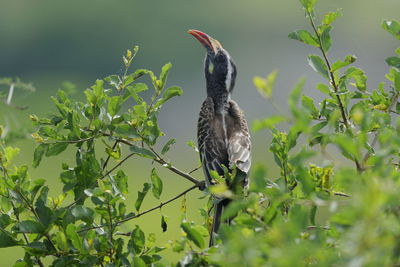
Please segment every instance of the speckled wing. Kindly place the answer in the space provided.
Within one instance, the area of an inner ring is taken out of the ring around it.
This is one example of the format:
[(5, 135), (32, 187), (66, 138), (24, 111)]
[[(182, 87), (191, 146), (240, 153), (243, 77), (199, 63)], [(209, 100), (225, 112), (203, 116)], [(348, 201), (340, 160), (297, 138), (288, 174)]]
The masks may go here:
[(251, 142), (248, 128), (246, 119), (240, 108), (236, 102), (232, 100), (230, 100), (229, 114), (233, 121), (227, 125), (228, 129), (228, 134), (229, 138), (228, 143), (228, 147), (229, 167), (231, 168), (236, 164), (237, 168), (245, 174), (244, 187), (248, 184), (247, 176), (249, 172), (251, 164)]
[(203, 103), (199, 116), (198, 125), (198, 145), (199, 151), (204, 173), (207, 186), (214, 184), (210, 175), (210, 171), (212, 170), (216, 171), (219, 175), (225, 174), (221, 165), (229, 166), (227, 151), (226, 146), (224, 140), (219, 133), (220, 127), (216, 126), (216, 122), (219, 122), (218, 118), (215, 118), (214, 108), (214, 104), (212, 98), (208, 97)]

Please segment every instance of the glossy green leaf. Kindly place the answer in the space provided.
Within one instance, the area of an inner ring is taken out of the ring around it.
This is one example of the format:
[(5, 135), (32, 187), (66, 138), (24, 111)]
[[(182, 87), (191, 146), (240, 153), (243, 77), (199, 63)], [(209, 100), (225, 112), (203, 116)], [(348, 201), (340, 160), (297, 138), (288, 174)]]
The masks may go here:
[(138, 212), (139, 211), (143, 201), (148, 192), (151, 187), (151, 184), (147, 183), (144, 183), (142, 191), (138, 191), (138, 195), (137, 199), (135, 203), (135, 208)]
[(1, 230), (0, 233), (0, 248), (4, 248), (8, 247), (17, 246), (22, 244), (23, 243), (19, 241), (14, 238), (11, 234), (4, 230)]
[(400, 25), (399, 21), (395, 20), (384, 20), (382, 24), (382, 27), (386, 30), (396, 38), (400, 40)]
[(45, 229), (43, 225), (36, 221), (30, 220), (24, 220), (26, 221), (22, 221), (16, 224), (16, 231), (22, 233), (43, 233)]
[(205, 247), (205, 243), (204, 239), (200, 233), (188, 222), (182, 222), (181, 225), (181, 227), (186, 234), (188, 239), (192, 241), (197, 246), (202, 249), (203, 248)]
[(133, 152), (143, 157), (152, 158), (156, 158), (156, 157), (153, 152), (145, 148), (134, 145), (131, 145), (129, 148), (131, 152)]
[(81, 238), (78, 234), (75, 225), (71, 224), (68, 224), (67, 228), (66, 226), (66, 233), (68, 238), (71, 242), (74, 247), (78, 250), (82, 252), (84, 252), (83, 246)]
[(135, 229), (132, 231), (131, 236), (131, 242), (133, 249), (136, 254), (140, 254), (143, 250), (145, 247), (145, 235), (138, 225), (136, 225)]
[(46, 156), (48, 157), (57, 155), (64, 151), (68, 146), (68, 143), (66, 142), (58, 142), (60, 143), (56, 143), (50, 144), (48, 145), (48, 149), (46, 151)]
[(330, 34), (330, 32), (332, 28), (331, 26), (326, 26), (321, 34), (321, 41), (323, 50), (326, 52), (330, 49), (332, 42)]
[(74, 216), (76, 220), (81, 220), (89, 224), (93, 222), (94, 218), (94, 211), (90, 208), (80, 205), (76, 205), (76, 206), (72, 208), (71, 212), (73, 216)]
[(162, 97), (158, 100), (154, 106), (156, 108), (160, 107), (162, 105), (166, 102), (173, 97), (182, 95), (183, 94), (183, 90), (180, 87), (175, 86), (167, 88), (165, 92), (163, 93)]
[(108, 103), (108, 113), (109, 113), (111, 117), (113, 117), (117, 114), (120, 109), (122, 101), (122, 98), (119, 96), (112, 96), (114, 97), (110, 97)]
[(166, 83), (167, 78), (169, 70), (171, 69), (172, 65), (171, 63), (166, 63), (162, 68), (159, 79), (160, 83), (159, 86), (159, 90), (162, 90), (164, 87)]
[(322, 21), (323, 24), (327, 25), (331, 25), (338, 17), (342, 16), (342, 11), (343, 10), (339, 9), (335, 12), (328, 12), (328, 13), (324, 15), (324, 17)]
[(357, 58), (353, 55), (347, 55), (344, 60), (344, 61), (339, 60), (332, 64), (332, 68), (331, 66), (333, 72), (350, 64), (356, 61)]
[(385, 60), (388, 65), (395, 67), (399, 69), (400, 69), (400, 57), (394, 56), (393, 57), (389, 57)]
[(40, 163), (44, 154), (45, 154), (47, 150), (49, 145), (47, 144), (41, 144), (37, 146), (34, 151), (33, 167), (37, 168)]
[(307, 31), (305, 30), (296, 30), (298, 31), (290, 32), (288, 36), (290, 39), (297, 40), (306, 44), (317, 47), (320, 47), (319, 43), (317, 38)]
[(161, 151), (162, 156), (163, 155), (169, 151), (172, 146), (176, 143), (176, 140), (174, 139), (170, 139), (163, 147)]
[(168, 227), (167, 222), (167, 217), (163, 215), (161, 217), (161, 227), (163, 232), (166, 232)]
[(153, 196), (158, 199), (159, 199), (162, 193), (163, 188), (163, 184), (161, 179), (158, 175), (155, 168), (153, 168), (151, 172), (152, 190)]
[(325, 63), (321, 57), (317, 55), (309, 55), (308, 58), (308, 63), (313, 69), (315, 71), (320, 74), (324, 77), (328, 79), (329, 79), (329, 75), (327, 67)]
[(307, 10), (305, 11), (312, 12), (315, 4), (316, 4), (317, 0), (300, 0), (301, 5)]
[(312, 98), (305, 95), (303, 95), (301, 100), (302, 102), (302, 106), (308, 110), (311, 114), (313, 116), (318, 116), (319, 112), (317, 108), (315, 107), (314, 100)]

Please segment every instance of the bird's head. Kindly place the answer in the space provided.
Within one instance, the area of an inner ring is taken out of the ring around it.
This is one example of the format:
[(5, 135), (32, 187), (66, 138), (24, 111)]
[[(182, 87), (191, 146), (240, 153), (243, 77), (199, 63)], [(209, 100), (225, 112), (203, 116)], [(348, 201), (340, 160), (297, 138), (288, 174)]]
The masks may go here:
[(189, 30), (188, 33), (194, 36), (206, 49), (206, 56), (204, 65), (205, 69), (205, 75), (207, 83), (207, 89), (209, 93), (226, 93), (230, 94), (232, 91), (234, 86), (237, 72), (235, 64), (231, 58), (229, 54), (222, 46), (219, 41), (200, 31), (196, 30)]

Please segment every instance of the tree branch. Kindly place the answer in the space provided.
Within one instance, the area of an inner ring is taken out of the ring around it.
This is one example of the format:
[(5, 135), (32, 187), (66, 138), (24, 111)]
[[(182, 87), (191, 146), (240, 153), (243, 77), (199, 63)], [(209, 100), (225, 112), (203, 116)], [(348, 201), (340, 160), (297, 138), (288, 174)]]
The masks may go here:
[[(153, 211), (161, 208), (165, 205), (166, 205), (183, 196), (189, 192), (199, 187), (199, 185), (193, 185), (193, 186), (187, 189), (179, 194), (168, 200), (164, 202), (162, 202), (158, 205), (135, 215), (129, 216), (123, 219), (116, 222), (115, 221), (115, 226), (117, 226), (123, 223), (142, 216)], [(104, 227), (107, 225), (105, 224), (101, 224), (103, 225), (94, 226), (82, 229), (78, 231), (78, 233), (87, 231)], [(204, 183), (204, 180), (203, 182), (199, 182), (200, 184)]]

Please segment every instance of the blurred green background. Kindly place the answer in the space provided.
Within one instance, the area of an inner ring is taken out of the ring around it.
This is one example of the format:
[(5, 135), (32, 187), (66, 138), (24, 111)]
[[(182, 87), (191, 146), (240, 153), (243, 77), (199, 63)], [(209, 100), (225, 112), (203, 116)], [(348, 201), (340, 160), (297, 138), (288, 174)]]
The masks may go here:
[[(260, 97), (252, 84), (253, 75), (263, 76), (276, 69), (280, 71), (273, 96), (277, 104), (286, 112), (286, 96), (300, 76), (308, 77), (305, 93), (318, 98), (320, 92), (314, 89), (316, 83), (323, 81), (307, 66), (306, 55), (317, 51), (287, 38), (288, 33), (296, 29), (309, 28), (298, 0), (240, 0), (200, 1), (176, 0), (167, 1), (91, 0), (79, 1), (33, 0), (0, 0), (0, 77), (20, 77), (23, 81), (32, 82), (38, 91), (31, 94), (17, 91), (12, 103), (30, 107), (22, 112), (0, 103), (0, 123), (23, 134), (32, 130), (28, 115), (33, 113), (42, 116), (50, 113), (54, 108), (49, 98), (67, 81), (76, 85), (77, 90), (74, 97), (82, 98), (82, 91), (99, 78), (122, 71), (121, 56), (127, 48), (137, 45), (141, 47), (133, 68), (147, 68), (158, 72), (163, 64), (172, 61), (173, 67), (167, 84), (182, 86), (184, 95), (171, 101), (160, 115), (160, 125), (167, 138), (177, 138), (177, 143), (169, 155), (175, 165), (184, 170), (190, 170), (198, 165), (198, 157), (185, 143), (189, 140), (195, 140), (197, 116), (201, 104), (205, 97), (203, 66), (204, 50), (186, 31), (190, 29), (199, 29), (218, 39), (235, 60), (238, 67), (238, 76), (233, 97), (244, 110), (249, 122), (276, 113), (269, 103)], [(376, 87), (388, 69), (384, 59), (392, 54), (396, 44), (395, 40), (380, 28), (382, 19), (399, 18), (400, 0), (320, 0), (316, 7), (319, 18), (327, 11), (343, 8), (343, 17), (334, 23), (333, 44), (330, 53), (331, 60), (336, 60), (348, 54), (355, 54), (358, 58), (356, 65), (364, 69), (369, 78), (369, 87)], [(127, 231), (135, 223), (141, 224), (145, 231), (156, 233), (161, 241), (179, 238), (180, 201), (163, 208), (162, 212), (169, 217), (169, 229), (165, 234), (161, 232), (159, 212), (155, 212), (126, 226)], [(62, 161), (73, 161), (73, 154), (69, 150), (58, 157), (45, 159), (37, 169), (29, 168), (32, 178), (47, 178), (49, 184), (54, 187), (53, 196), (60, 192), (58, 177)], [(148, 178), (152, 164), (133, 158), (124, 168), (132, 180), (129, 200), (133, 202), (136, 197), (136, 192)], [(253, 162), (267, 165), (269, 173), (272, 177), (277, 173), (269, 166), (271, 159), (268, 149), (270, 136), (267, 132), (253, 133)], [(165, 186), (162, 201), (187, 188), (189, 184), (179, 177), (159, 168)], [(32, 163), (34, 142), (30, 139), (16, 141), (11, 145), (21, 147), (18, 163)], [(202, 192), (192, 192), (188, 197), (188, 220), (199, 220), (198, 208), (206, 203), (198, 198)], [(1, 266), (11, 266), (17, 258), (22, 256), (22, 249), (0, 249)], [(144, 209), (158, 203), (155, 199), (144, 203)], [(202, 180), (202, 172), (198, 171), (195, 176)]]

